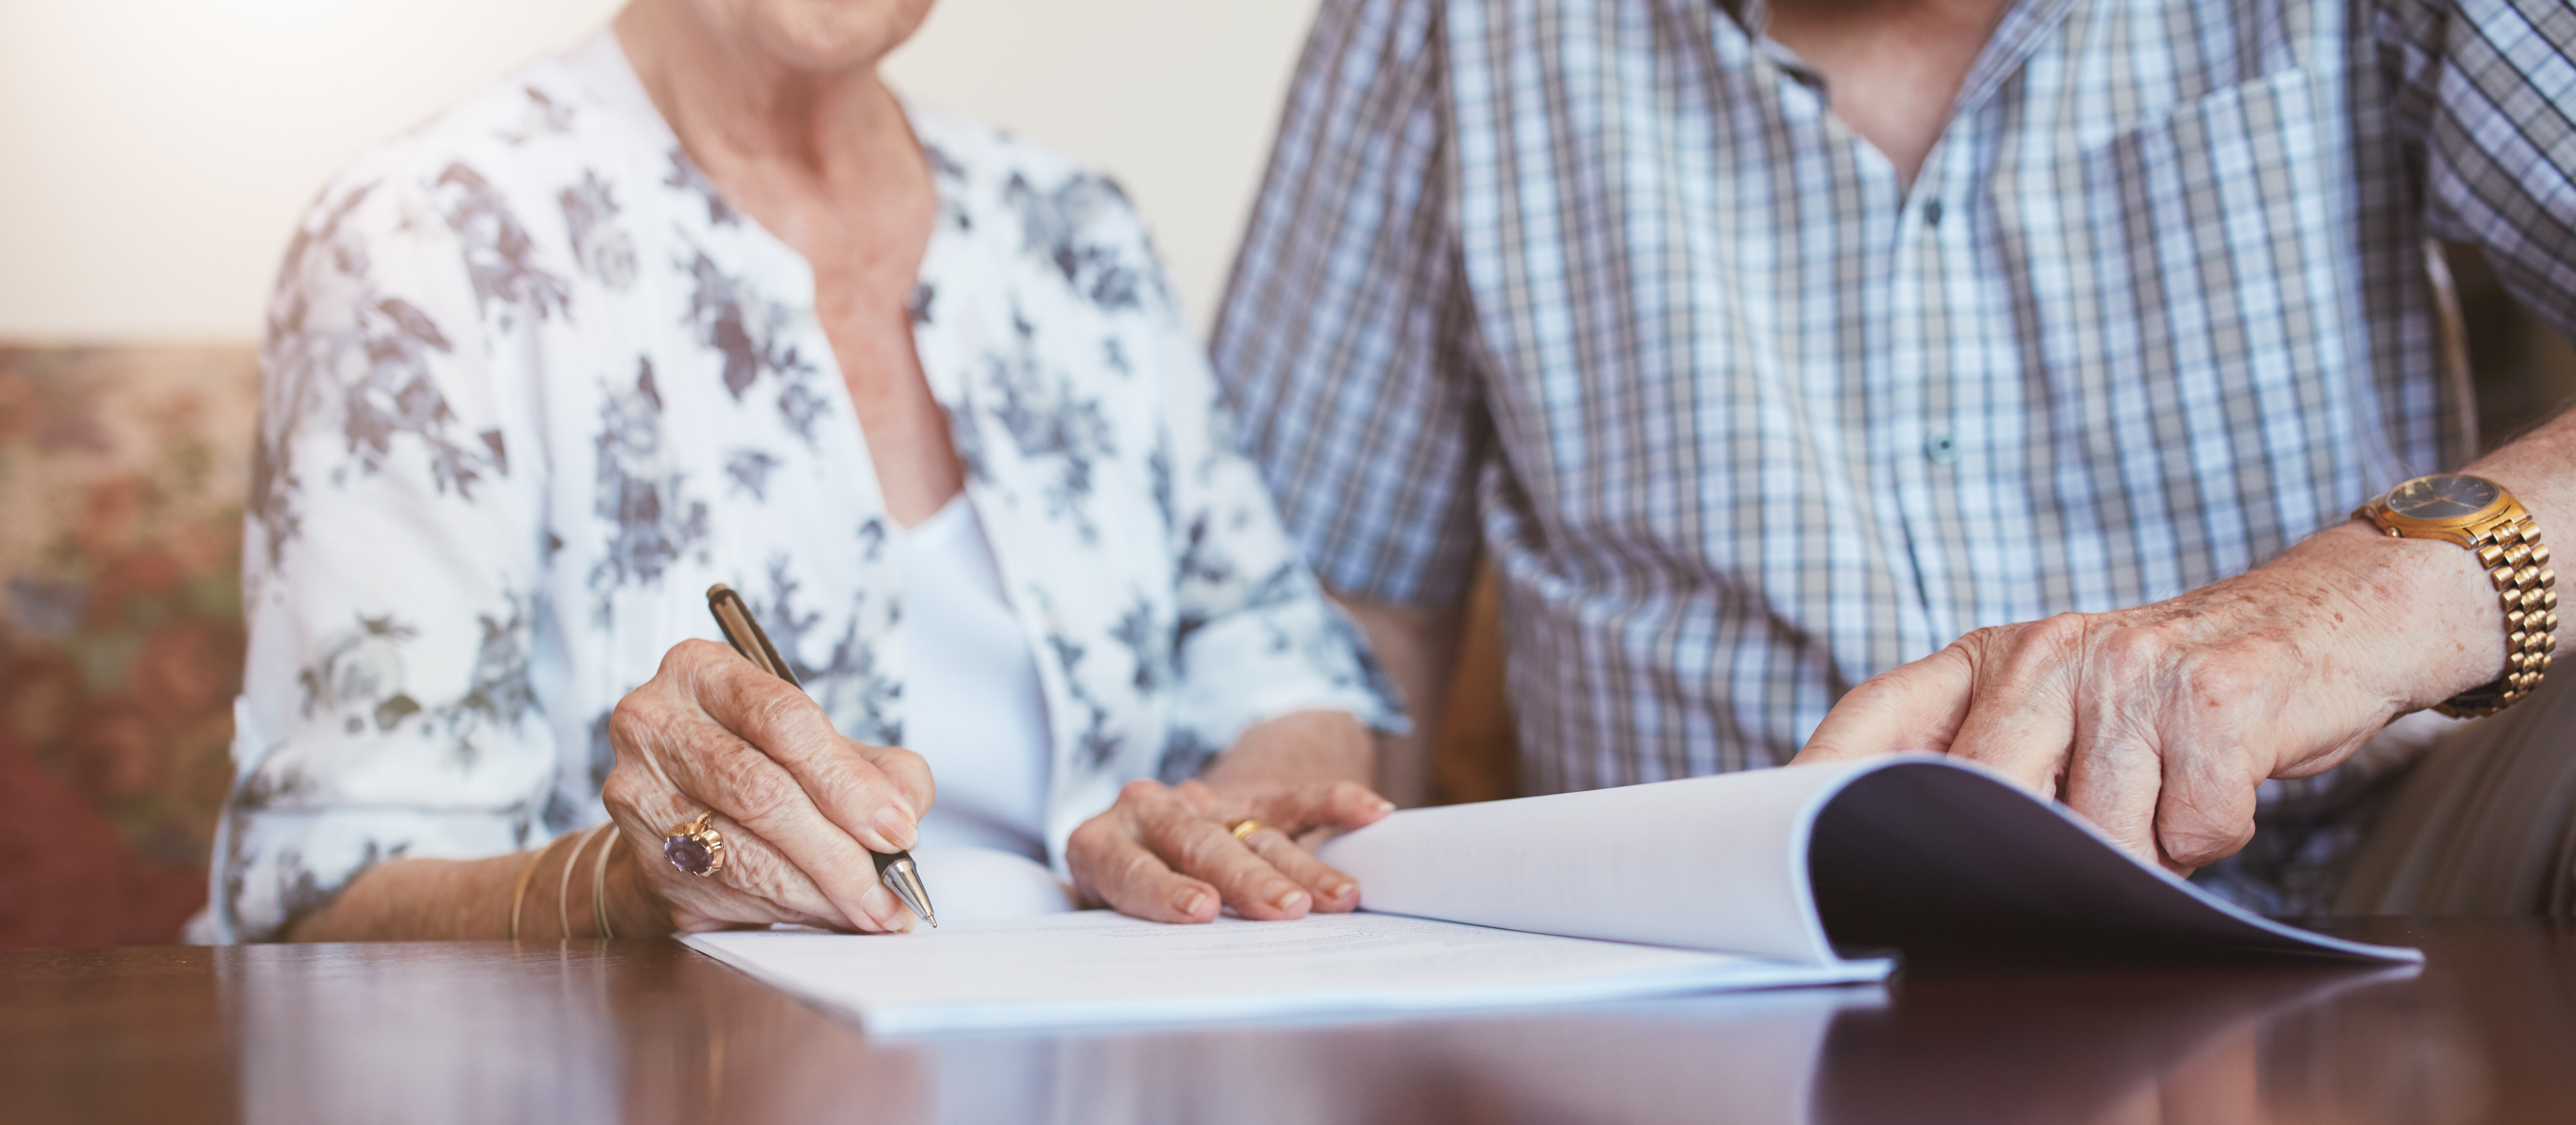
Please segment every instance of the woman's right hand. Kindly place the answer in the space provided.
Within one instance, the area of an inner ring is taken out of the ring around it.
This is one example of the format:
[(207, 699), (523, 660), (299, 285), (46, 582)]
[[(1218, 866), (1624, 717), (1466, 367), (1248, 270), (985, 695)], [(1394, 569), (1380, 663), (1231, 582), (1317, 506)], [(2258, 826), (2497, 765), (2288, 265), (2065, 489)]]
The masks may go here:
[[(603, 801), (637, 858), (648, 890), (662, 899), (676, 928), (691, 931), (783, 922), (866, 931), (910, 929), (912, 914), (877, 879), (872, 853), (909, 849), (935, 793), (930, 771), (921, 756), (901, 748), (869, 745), (840, 735), (818, 704), (796, 687), (764, 672), (724, 644), (690, 639), (669, 650), (653, 679), (623, 697), (608, 719), (615, 764), (603, 785)], [(705, 877), (684, 873), (663, 857), (664, 836), (710, 808), (726, 849), (723, 869)]]

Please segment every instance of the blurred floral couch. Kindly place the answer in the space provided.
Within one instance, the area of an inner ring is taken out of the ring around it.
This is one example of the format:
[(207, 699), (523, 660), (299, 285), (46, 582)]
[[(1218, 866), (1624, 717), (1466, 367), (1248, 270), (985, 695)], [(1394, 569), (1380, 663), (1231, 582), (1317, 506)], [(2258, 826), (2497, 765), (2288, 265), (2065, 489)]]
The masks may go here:
[(243, 346), (99, 348), (0, 347), (0, 649), (0, 791), (14, 825), (12, 856), (0, 866), (0, 946), (169, 942), (206, 897), (205, 873), (217, 811), (230, 779), (231, 702), (239, 687), (244, 645), (239, 593), (241, 515), (256, 409), (256, 349)]

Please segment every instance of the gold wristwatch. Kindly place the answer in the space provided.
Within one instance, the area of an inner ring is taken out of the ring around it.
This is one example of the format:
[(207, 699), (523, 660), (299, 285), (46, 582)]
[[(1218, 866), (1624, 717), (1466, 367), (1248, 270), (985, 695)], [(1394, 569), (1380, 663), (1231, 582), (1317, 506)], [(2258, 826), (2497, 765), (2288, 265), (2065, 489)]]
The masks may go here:
[(2477, 476), (2437, 475), (2411, 479), (2353, 513), (2370, 521), (2391, 537), (2449, 540), (2475, 553), (2498, 592), (2506, 620), (2507, 660), (2504, 676), (2493, 682), (2454, 697), (2434, 708), (2449, 716), (2471, 718), (2494, 714), (2534, 691), (2550, 663), (2558, 620), (2549, 548), (2543, 545), (2533, 516), (2501, 486)]

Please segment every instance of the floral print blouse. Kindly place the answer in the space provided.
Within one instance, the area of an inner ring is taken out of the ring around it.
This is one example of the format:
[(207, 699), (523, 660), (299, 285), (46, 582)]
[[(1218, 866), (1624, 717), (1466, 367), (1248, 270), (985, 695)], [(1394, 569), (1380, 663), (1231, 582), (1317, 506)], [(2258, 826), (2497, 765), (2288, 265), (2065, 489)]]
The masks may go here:
[[(224, 815), (201, 938), (258, 941), (325, 902), (368, 864), (394, 858), (505, 854), (600, 819), (609, 711), (682, 638), (717, 638), (702, 593), (714, 581), (740, 589), (810, 692), (851, 738), (903, 744), (902, 598), (870, 455), (818, 319), (807, 262), (728, 204), (682, 151), (606, 31), (573, 52), (535, 65), (355, 163), (320, 195), (288, 252), (268, 316), (261, 435), (246, 526), (244, 597), (251, 639), (235, 739), (236, 782)], [(1052, 745), (1045, 838), (1060, 871), (1066, 836), (1134, 777), (1190, 777), (1250, 724), (1294, 710), (1343, 709), (1383, 728), (1401, 723), (1349, 626), (1320, 595), (1250, 464), (1230, 446), (1213, 383), (1136, 215), (1116, 184), (1083, 166), (977, 125), (913, 109), (942, 205), (909, 307), (921, 368), (950, 418), (967, 488), (1040, 669)]]

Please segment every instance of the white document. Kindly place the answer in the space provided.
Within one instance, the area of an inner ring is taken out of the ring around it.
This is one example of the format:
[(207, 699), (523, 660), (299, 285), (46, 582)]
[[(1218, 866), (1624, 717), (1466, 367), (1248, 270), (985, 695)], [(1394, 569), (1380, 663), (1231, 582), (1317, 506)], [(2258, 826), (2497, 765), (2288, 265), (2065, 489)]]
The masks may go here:
[(2132, 858), (2060, 805), (2036, 799), (1990, 771), (1943, 755), (1908, 754), (1837, 764), (1782, 768), (1532, 798), (1404, 811), (1324, 845), (1318, 857), (1360, 881), (1363, 908), (1555, 934), (1722, 950), (1807, 964), (1832, 964), (1840, 947), (2000, 959), (2076, 956), (2194, 959), (2255, 956), (2377, 962), (2421, 962), (2421, 952), (2322, 936), (2256, 916)]
[(1291, 922), (1249, 922), (1227, 917), (1205, 925), (1167, 925), (1099, 910), (1014, 920), (983, 920), (901, 935), (844, 935), (788, 930), (723, 932), (688, 936), (685, 942), (785, 991), (860, 1021), (873, 1034), (896, 1036), (949, 1031), (1125, 1026), (1299, 1017), (1463, 1012), (1740, 989), (1878, 980), (1890, 969), (1883, 959), (1802, 965), (1709, 952), (1576, 939), (1382, 914), (1313, 915)]
[[(785, 931), (694, 935), (687, 942), (778, 987), (857, 1018), (876, 1033), (1144, 1024), (1381, 1013), (1437, 1013), (1877, 979), (1890, 968), (1882, 953), (1987, 959), (2282, 959), (2417, 963), (2420, 953), (2315, 935), (2247, 913), (2131, 858), (2062, 807), (2033, 798), (1987, 770), (1930, 754), (1787, 768), (1490, 803), (1404, 811), (1324, 845), (1318, 856), (1360, 881), (1363, 912), (1283, 922), (1162, 925), (1099, 912), (961, 922), (913, 935), (857, 936)], [(923, 865), (936, 900), (941, 872)]]
[(1318, 857), (1360, 881), (1363, 908), (1536, 932), (1727, 951), (1810, 964), (1837, 960), (1811, 905), (1805, 863), (1809, 828), (1822, 804), (1849, 782), (1853, 766), (1767, 770), (1522, 799), (1408, 810), (1325, 844)]

